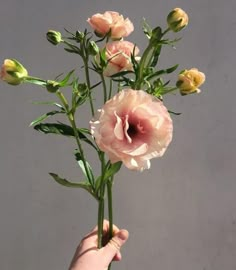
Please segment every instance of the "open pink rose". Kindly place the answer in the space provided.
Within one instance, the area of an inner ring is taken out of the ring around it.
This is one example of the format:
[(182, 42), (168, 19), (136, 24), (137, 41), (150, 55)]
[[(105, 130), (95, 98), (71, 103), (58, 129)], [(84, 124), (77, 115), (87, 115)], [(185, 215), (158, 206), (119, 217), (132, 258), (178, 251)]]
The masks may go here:
[(137, 90), (127, 89), (121, 91), (108, 101), (104, 105), (102, 109), (98, 111), (96, 118), (90, 122), (91, 126), (91, 132), (94, 137), (96, 142), (100, 149), (106, 153), (112, 163), (122, 161), (127, 168), (141, 171), (150, 168), (150, 159), (162, 156), (172, 139), (173, 125), (169, 114), (166, 108), (160, 100), (147, 93), (142, 90)]
[(119, 72), (126, 70), (133, 70), (133, 66), (131, 60), (131, 55), (133, 52), (136, 57), (139, 52), (138, 46), (137, 48), (136, 46), (134, 51), (134, 44), (128, 41), (115, 41), (113, 42), (107, 43), (106, 48), (106, 59), (108, 60), (108, 64), (105, 70), (104, 71), (104, 75), (107, 76), (111, 76)]
[(111, 32), (111, 38), (114, 39), (119, 39), (125, 37), (127, 37), (134, 29), (134, 27), (132, 23), (128, 18), (124, 19), (124, 17), (117, 12), (111, 11), (107, 11), (103, 14), (97, 13), (87, 20), (88, 22), (97, 34), (101, 36), (105, 36), (110, 30)]

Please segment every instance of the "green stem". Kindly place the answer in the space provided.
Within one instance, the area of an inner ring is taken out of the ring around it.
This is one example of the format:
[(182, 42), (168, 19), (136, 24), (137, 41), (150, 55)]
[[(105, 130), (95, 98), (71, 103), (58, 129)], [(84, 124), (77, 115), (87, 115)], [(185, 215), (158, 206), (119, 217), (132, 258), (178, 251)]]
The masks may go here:
[(107, 100), (107, 89), (105, 79), (103, 73), (100, 73), (101, 78), (103, 86), (104, 100), (104, 104)]
[(89, 90), (89, 99), (90, 105), (92, 116), (94, 116), (94, 109), (93, 102), (91, 94), (91, 86), (89, 74), (88, 59), (88, 57), (84, 56), (83, 58), (82, 56), (84, 63), (85, 73), (87, 85)]
[(105, 186), (103, 185), (101, 192), (102, 194), (103, 192), (103, 196), (101, 196), (99, 200), (98, 211), (98, 247), (99, 249), (102, 248), (103, 244), (102, 246), (103, 229), (104, 212), (104, 198)]
[(146, 60), (148, 57), (150, 53), (150, 52), (153, 48), (153, 44), (151, 43), (150, 42), (148, 46), (145, 50), (142, 56), (140, 61), (139, 66), (138, 74), (136, 80), (135, 89), (139, 89), (141, 86), (142, 85), (143, 73), (145, 66)]
[(98, 214), (98, 219), (97, 223), (98, 227), (98, 247), (99, 249), (102, 248), (103, 227), (104, 213), (104, 202), (105, 186), (104, 182), (105, 170), (106, 166), (105, 165), (104, 153), (102, 151), (101, 156), (101, 166), (102, 166), (101, 170), (102, 170), (100, 192), (99, 197)]
[(162, 37), (172, 29), (168, 28), (162, 33)]
[(109, 225), (109, 238), (110, 240), (113, 236), (113, 212), (112, 193), (113, 179), (113, 175), (112, 177), (107, 183), (107, 187), (108, 203), (108, 209)]
[(24, 82), (30, 83), (38, 85), (45, 86), (47, 83), (47, 81), (40, 78), (29, 76), (27, 76), (24, 80)]
[(75, 121), (74, 116), (72, 112), (70, 112), (70, 109), (67, 101), (65, 97), (62, 92), (58, 90), (56, 93), (59, 98), (61, 101), (67, 113), (68, 118), (73, 129), (75, 137), (77, 144), (81, 157), (86, 173), (89, 183), (93, 186), (94, 183), (90, 177), (89, 171), (87, 165), (84, 154), (83, 150), (79, 137), (79, 135)]
[(110, 79), (109, 93), (108, 99), (111, 99), (112, 91), (113, 84), (112, 83), (112, 79)]
[[(108, 204), (108, 211), (109, 227), (109, 231), (108, 236), (109, 234), (109, 240), (112, 239), (113, 235), (113, 213), (112, 192), (113, 181), (113, 177), (112, 175), (111, 179), (108, 180), (107, 185)], [(111, 264), (113, 263), (110, 263), (108, 269), (109, 270), (111, 269)]]

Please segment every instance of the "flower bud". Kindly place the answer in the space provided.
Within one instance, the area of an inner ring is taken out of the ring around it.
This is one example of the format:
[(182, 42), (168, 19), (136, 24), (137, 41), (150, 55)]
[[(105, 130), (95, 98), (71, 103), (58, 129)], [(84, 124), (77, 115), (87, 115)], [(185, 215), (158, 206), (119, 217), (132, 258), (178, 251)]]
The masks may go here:
[(77, 42), (81, 42), (84, 38), (85, 36), (83, 32), (77, 31), (76, 32), (76, 40)]
[(185, 95), (195, 93), (200, 93), (201, 90), (198, 87), (202, 85), (204, 83), (205, 79), (205, 74), (201, 72), (197, 69), (195, 68), (193, 68), (189, 70), (185, 70), (179, 74), (178, 79), (176, 85), (179, 88), (181, 95)]
[(99, 52), (99, 48), (95, 42), (94, 41), (90, 41), (88, 46), (88, 50), (89, 54), (94, 56), (98, 54)]
[(5, 59), (3, 64), (1, 70), (0, 78), (4, 81), (5, 81), (9, 84), (14, 85), (18, 85), (24, 81), (24, 80), (28, 75), (28, 73), (24, 66), (20, 64), (17, 60), (13, 59)]
[(167, 22), (169, 27), (173, 32), (177, 32), (181, 30), (185, 27), (187, 26), (188, 22), (188, 14), (187, 16), (186, 12), (179, 8), (176, 8), (170, 12), (167, 17)]
[(58, 45), (62, 40), (61, 33), (53, 30), (49, 30), (46, 35), (47, 39), (50, 43), (54, 45)]
[(49, 91), (47, 92), (54, 93), (60, 88), (60, 84), (58, 82), (51, 80), (47, 80), (46, 87), (46, 89)]

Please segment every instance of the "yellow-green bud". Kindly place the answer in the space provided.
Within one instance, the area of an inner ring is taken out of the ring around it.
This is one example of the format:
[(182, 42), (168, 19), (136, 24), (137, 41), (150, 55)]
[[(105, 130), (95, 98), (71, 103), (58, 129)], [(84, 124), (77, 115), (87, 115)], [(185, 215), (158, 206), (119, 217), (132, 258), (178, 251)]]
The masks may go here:
[(167, 22), (169, 27), (173, 32), (177, 32), (181, 30), (185, 27), (187, 26), (188, 22), (188, 17), (187, 13), (180, 8), (176, 8), (170, 12), (167, 17)]
[(60, 84), (58, 82), (51, 80), (47, 80), (46, 87), (46, 89), (49, 91), (47, 92), (54, 93), (60, 88)]
[(58, 45), (62, 40), (61, 33), (53, 30), (49, 30), (46, 35), (47, 39), (50, 43), (54, 45)]
[(28, 73), (27, 71), (22, 64), (20, 64), (17, 60), (13, 59), (5, 59), (4, 62), (4, 64), (2, 65), (0, 77), (1, 79), (9, 84), (14, 85), (18, 85), (23, 82), (28, 75)]
[(98, 54), (99, 52), (99, 48), (95, 42), (94, 41), (90, 41), (89, 44), (88, 48), (89, 54), (94, 56)]
[(84, 38), (85, 36), (83, 32), (77, 31), (76, 32), (76, 40), (77, 42), (81, 42)]
[(178, 79), (176, 83), (176, 86), (179, 88), (181, 95), (185, 95), (195, 93), (200, 93), (200, 91), (199, 87), (204, 83), (205, 79), (205, 74), (201, 72), (197, 69), (196, 68), (192, 68), (192, 69), (183, 71), (179, 74)]

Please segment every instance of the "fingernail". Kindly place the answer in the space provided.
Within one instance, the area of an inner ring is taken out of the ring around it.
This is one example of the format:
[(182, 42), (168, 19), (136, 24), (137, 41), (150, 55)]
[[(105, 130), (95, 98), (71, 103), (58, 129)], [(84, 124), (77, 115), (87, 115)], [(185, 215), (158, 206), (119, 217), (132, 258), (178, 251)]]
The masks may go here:
[(122, 230), (118, 232), (117, 235), (122, 241), (123, 239), (123, 241), (128, 239), (129, 235), (128, 231), (126, 230)]

